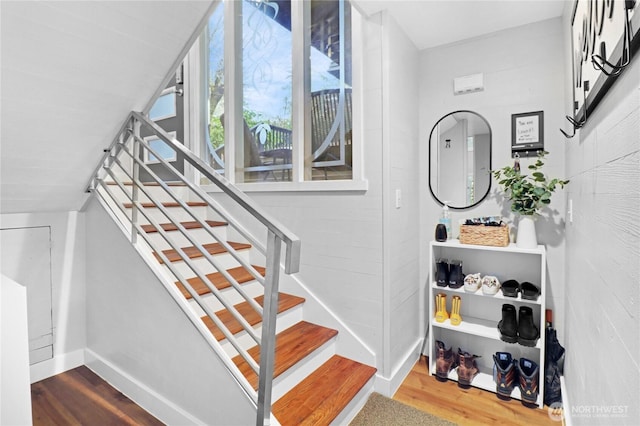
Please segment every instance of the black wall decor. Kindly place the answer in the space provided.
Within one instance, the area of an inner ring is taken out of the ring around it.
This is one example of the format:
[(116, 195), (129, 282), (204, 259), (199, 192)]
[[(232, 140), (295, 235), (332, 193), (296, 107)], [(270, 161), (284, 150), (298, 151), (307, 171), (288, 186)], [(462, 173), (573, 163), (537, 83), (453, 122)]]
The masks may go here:
[[(581, 128), (618, 77), (629, 64), (640, 46), (640, 16), (636, 0), (575, 0), (572, 23), (573, 102), (573, 116), (566, 116), (575, 129)], [(575, 135), (561, 130), (564, 135), (569, 138)]]

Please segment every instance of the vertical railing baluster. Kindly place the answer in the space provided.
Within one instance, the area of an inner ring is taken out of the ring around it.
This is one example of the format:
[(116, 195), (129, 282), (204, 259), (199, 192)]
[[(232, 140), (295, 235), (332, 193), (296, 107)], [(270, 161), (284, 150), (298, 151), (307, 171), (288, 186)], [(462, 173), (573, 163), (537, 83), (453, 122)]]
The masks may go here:
[(266, 270), (264, 289), (263, 316), (262, 334), (260, 352), (260, 362), (257, 416), (256, 425), (261, 426), (270, 424), (272, 388), (275, 354), (276, 338), (275, 340), (276, 321), (279, 293), (278, 295), (281, 245), (281, 240), (270, 230), (267, 237)]
[[(137, 184), (136, 183), (139, 179), (139, 165), (133, 160), (132, 169), (132, 174), (133, 178), (132, 187), (132, 204), (131, 218), (132, 222), (131, 233), (131, 240), (134, 245), (137, 241), (137, 235), (136, 224), (138, 224), (138, 213), (137, 202), (139, 197)], [(136, 158), (140, 158), (140, 145), (139, 141), (140, 131), (140, 124), (138, 120), (133, 120), (133, 132), (136, 137), (133, 140), (133, 154)]]

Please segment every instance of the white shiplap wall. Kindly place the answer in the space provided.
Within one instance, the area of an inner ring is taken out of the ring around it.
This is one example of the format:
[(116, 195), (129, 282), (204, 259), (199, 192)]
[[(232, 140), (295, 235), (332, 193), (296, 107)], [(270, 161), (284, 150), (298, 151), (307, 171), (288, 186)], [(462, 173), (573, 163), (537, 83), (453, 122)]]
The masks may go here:
[(169, 73), (209, 8), (211, 1), (39, 1), (4, 1), (0, 4), (1, 36), (1, 166), (2, 213), (77, 210), (82, 206), (86, 184), (92, 169), (96, 165), (129, 111), (144, 109)]
[[(640, 423), (638, 400), (640, 384), (640, 223), (637, 218), (640, 207), (640, 60), (636, 57), (629, 68), (618, 79), (575, 138), (566, 142), (566, 165), (571, 184), (568, 188), (568, 197), (573, 203), (573, 222), (567, 224), (566, 259), (566, 343), (565, 380), (570, 406), (565, 408), (574, 425), (608, 424), (613, 425), (636, 425)], [(565, 15), (565, 51), (569, 51), (569, 15)], [(614, 417), (605, 412), (597, 416), (586, 411), (618, 409), (618, 415)], [(567, 78), (570, 82), (570, 55), (566, 55)], [(570, 93), (567, 97), (566, 112), (571, 113)]]
[[(383, 79), (383, 227), (384, 277), (383, 300), (384, 334), (384, 376), (391, 379), (391, 394), (400, 383), (395, 381), (404, 377), (407, 368), (411, 368), (416, 360), (420, 342), (419, 269), (419, 209), (418, 112), (418, 51), (391, 15), (383, 13), (383, 62), (384, 66)], [(400, 194), (399, 208), (396, 202), (397, 190)], [(394, 377), (398, 369), (405, 371)]]
[[(498, 32), (452, 44), (422, 51), (420, 67), (420, 157), (422, 165), (428, 163), (429, 134), (434, 124), (443, 116), (454, 111), (464, 109), (475, 111), (487, 119), (492, 131), (492, 168), (496, 169), (512, 163), (510, 148), (511, 144), (511, 114), (543, 110), (545, 149), (550, 152), (543, 171), (552, 177), (564, 178), (564, 138), (557, 129), (563, 125), (564, 115), (563, 103), (565, 66), (563, 56), (561, 18), (544, 21)], [(554, 324), (558, 329), (560, 340), (564, 338), (564, 261), (565, 193), (560, 191), (553, 195), (550, 206), (536, 222), (538, 241), (547, 247), (547, 306), (556, 312)], [(421, 168), (421, 284), (426, 282), (430, 268), (428, 264), (428, 242), (434, 238), (434, 229), (441, 212), (441, 206), (435, 202), (429, 191), (427, 167)], [(488, 198), (475, 208), (463, 211), (453, 211), (454, 236), (458, 237), (457, 222), (463, 218), (501, 214), (515, 227), (514, 216), (501, 198), (492, 179), (492, 188)], [(485, 86), (483, 91), (464, 95), (453, 95), (453, 78), (483, 72)], [(531, 160), (521, 160), (524, 170)], [(493, 271), (478, 271), (486, 274)]]
[[(368, 191), (306, 192), (253, 192), (248, 194), (278, 220), (299, 236), (302, 242), (301, 269), (296, 278), (306, 287), (374, 352), (379, 376), (388, 379), (377, 391), (388, 392), (403, 376), (397, 371), (409, 358), (420, 336), (418, 329), (418, 265), (417, 96), (417, 52), (395, 23), (381, 12), (363, 21), (364, 36), (363, 111), (364, 174), (368, 182)], [(394, 208), (396, 187), (403, 192), (402, 209)], [(235, 210), (234, 206), (225, 206), (251, 227), (251, 220)]]

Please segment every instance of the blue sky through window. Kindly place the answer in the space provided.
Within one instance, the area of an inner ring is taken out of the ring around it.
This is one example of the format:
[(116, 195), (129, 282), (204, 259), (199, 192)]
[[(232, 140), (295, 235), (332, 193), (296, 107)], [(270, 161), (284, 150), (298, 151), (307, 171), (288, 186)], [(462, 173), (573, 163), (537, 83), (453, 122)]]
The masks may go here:
[[(268, 17), (249, 2), (243, 0), (243, 44), (244, 102), (245, 108), (258, 113), (264, 118), (275, 120), (279, 118), (290, 120), (292, 41), (291, 32), (272, 18), (272, 10)], [(339, 87), (339, 79), (329, 72), (332, 60), (311, 46), (311, 85), (314, 91)], [(222, 63), (223, 53), (223, 31), (221, 27), (223, 8), (219, 6), (209, 20), (211, 37), (209, 55), (210, 65), (209, 78), (214, 79), (218, 66)]]

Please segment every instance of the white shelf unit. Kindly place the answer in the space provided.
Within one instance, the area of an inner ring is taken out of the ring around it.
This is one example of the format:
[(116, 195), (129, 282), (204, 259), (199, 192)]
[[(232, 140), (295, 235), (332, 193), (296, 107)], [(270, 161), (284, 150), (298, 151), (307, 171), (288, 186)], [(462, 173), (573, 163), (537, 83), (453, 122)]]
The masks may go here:
[[(498, 247), (461, 244), (457, 239), (444, 242), (431, 241), (430, 245), (429, 262), (431, 269), (428, 297), (428, 348), (430, 366), (429, 371), (431, 375), (435, 374), (435, 340), (441, 340), (457, 354), (458, 348), (481, 357), (476, 359), (480, 373), (472, 380), (472, 386), (496, 393), (496, 385), (493, 378), (493, 355), (497, 352), (510, 352), (515, 360), (523, 357), (539, 364), (539, 393), (537, 403), (539, 407), (543, 407), (544, 380), (545, 326), (546, 265), (546, 251), (544, 246), (540, 245), (535, 249), (521, 249), (512, 244), (506, 247)], [(527, 281), (534, 284), (540, 288), (540, 296), (535, 300), (522, 299), (520, 294), (516, 297), (505, 297), (500, 290), (496, 295), (484, 295), (481, 289), (474, 293), (466, 292), (463, 287), (456, 289), (436, 285), (436, 261), (440, 258), (450, 260), (462, 260), (463, 274), (478, 273), (496, 276), (501, 283), (509, 279), (514, 279), (520, 283)], [(540, 337), (535, 347), (528, 347), (518, 344), (511, 344), (501, 341), (497, 324), (502, 318), (502, 304), (511, 304), (515, 306), (517, 319), (520, 305), (532, 307), (534, 321), (540, 332)], [(449, 320), (439, 323), (435, 321), (435, 295), (443, 292), (447, 297), (447, 312), (450, 313), (452, 296), (456, 295), (461, 297), (461, 311), (462, 323), (457, 326), (451, 325)], [(511, 396), (514, 399), (521, 399), (517, 383)], [(449, 375), (449, 379), (457, 382), (457, 374), (454, 369)]]

